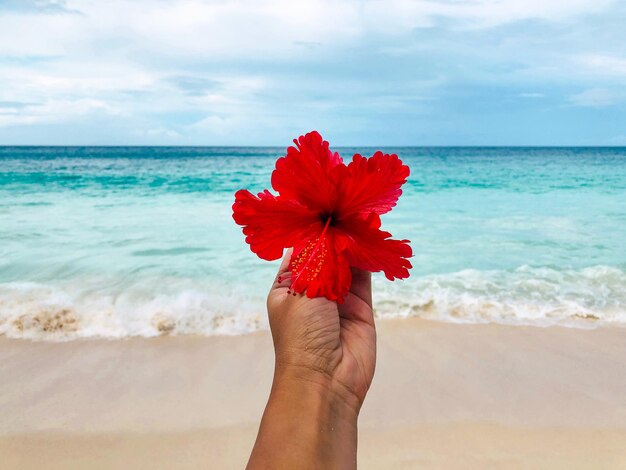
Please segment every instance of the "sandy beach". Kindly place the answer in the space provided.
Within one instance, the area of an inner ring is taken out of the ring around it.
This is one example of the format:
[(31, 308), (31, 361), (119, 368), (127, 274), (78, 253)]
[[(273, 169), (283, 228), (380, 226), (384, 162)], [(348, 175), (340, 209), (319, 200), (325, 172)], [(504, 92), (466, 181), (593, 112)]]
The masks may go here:
[[(547, 328), (493, 325), (458, 325), (411, 319), (379, 321), (379, 358), (374, 383), (360, 417), (359, 464), (362, 469), (397, 468), (564, 468), (626, 469), (626, 328), (606, 327), (591, 330), (556, 327)], [(272, 378), (273, 354), (268, 331), (245, 336), (225, 337), (174, 336), (149, 339), (85, 340), (58, 343), (0, 339), (0, 467), (13, 469), (198, 468), (243, 469), (254, 439)]]

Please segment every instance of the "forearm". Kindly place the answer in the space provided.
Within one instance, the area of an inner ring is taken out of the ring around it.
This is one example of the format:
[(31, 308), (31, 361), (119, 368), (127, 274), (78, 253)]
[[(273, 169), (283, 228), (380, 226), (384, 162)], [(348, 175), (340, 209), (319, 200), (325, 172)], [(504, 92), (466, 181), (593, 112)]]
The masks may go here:
[(255, 445), (248, 466), (248, 470), (267, 469), (291, 469), (322, 468), (329, 469), (338, 468), (345, 469), (356, 468), (357, 430), (358, 407), (347, 398), (333, 389), (329, 381), (314, 374), (303, 374), (288, 370), (277, 369), (269, 400), (264, 413)]

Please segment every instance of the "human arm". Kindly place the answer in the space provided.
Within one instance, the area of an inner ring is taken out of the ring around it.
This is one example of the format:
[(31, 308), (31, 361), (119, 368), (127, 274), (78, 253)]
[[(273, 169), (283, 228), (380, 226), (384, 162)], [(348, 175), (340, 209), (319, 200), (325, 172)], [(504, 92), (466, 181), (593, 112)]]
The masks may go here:
[(310, 299), (302, 295), (290, 293), (287, 272), (290, 252), (283, 261), (268, 297), (268, 311), (275, 351), (275, 367), (273, 384), (257, 437), (248, 465), (248, 469), (313, 468), (356, 468), (357, 424), (358, 415), (373, 377), (376, 358), (376, 335), (372, 309), (370, 273), (353, 268), (352, 286), (343, 304), (339, 305), (324, 298)]

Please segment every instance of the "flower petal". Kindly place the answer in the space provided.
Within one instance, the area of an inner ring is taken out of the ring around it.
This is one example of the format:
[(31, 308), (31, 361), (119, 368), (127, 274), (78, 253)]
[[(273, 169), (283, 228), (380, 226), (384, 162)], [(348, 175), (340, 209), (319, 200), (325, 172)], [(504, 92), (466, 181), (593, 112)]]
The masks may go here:
[(282, 256), (284, 248), (291, 247), (318, 236), (322, 230), (321, 222), (317, 214), (296, 202), (283, 200), (273, 195), (267, 190), (255, 196), (246, 190), (239, 190), (235, 195), (235, 202), (233, 206), (233, 218), (236, 223), (243, 226), (243, 232), (252, 251), (264, 260), (275, 260)]
[(278, 159), (271, 180), (272, 186), (283, 198), (296, 200), (311, 209), (330, 213), (336, 193), (335, 185), (332, 180), (333, 168), (343, 164), (339, 154), (330, 151), (328, 142), (323, 140), (321, 135), (315, 130), (294, 141), (296, 147), (291, 146), (287, 150), (287, 155)]
[(390, 211), (395, 205), (402, 192), (401, 187), (406, 181), (410, 172), (409, 167), (403, 163), (395, 154), (388, 155), (378, 151), (368, 159), (358, 154), (354, 155), (352, 162), (348, 164), (347, 169), (342, 176), (339, 191), (337, 213), (342, 217), (357, 213), (365, 216), (369, 213), (383, 214)]
[(330, 300), (342, 303), (350, 288), (352, 277), (350, 267), (345, 257), (337, 248), (331, 229), (326, 234), (322, 234), (322, 239), (315, 238), (294, 248), (289, 267), (292, 278), (291, 289), (299, 293), (305, 293), (309, 298), (320, 297), (325, 297)]
[(343, 220), (336, 230), (344, 236), (345, 255), (349, 265), (372, 272), (383, 271), (388, 280), (408, 278), (409, 274), (408, 269), (413, 268), (408, 258), (412, 256), (412, 250), (409, 244), (409, 240), (393, 240), (390, 233), (380, 230), (380, 217), (372, 212), (367, 219), (355, 216), (347, 220)]

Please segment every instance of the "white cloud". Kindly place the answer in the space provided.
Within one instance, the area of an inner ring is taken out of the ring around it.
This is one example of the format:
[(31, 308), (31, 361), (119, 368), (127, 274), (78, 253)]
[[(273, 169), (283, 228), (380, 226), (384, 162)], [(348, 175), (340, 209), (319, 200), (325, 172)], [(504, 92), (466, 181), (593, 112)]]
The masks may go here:
[(133, 131), (133, 135), (134, 134), (140, 137), (153, 138), (163, 138), (174, 141), (180, 139), (181, 136), (179, 132), (165, 127), (159, 127), (155, 128), (141, 129)]
[(522, 20), (535, 19), (553, 21), (561, 21), (577, 16), (602, 11), (614, 3), (614, 0), (485, 0), (450, 1), (377, 0), (364, 3), (370, 25), (391, 22), (394, 27), (413, 28), (417, 26), (432, 26), (439, 19), (445, 19), (460, 22), (467, 27), (491, 27)]
[(573, 104), (578, 106), (599, 108), (604, 107), (611, 106), (619, 102), (623, 99), (623, 96), (611, 90), (603, 88), (592, 88), (577, 94), (571, 95), (568, 100)]
[(88, 99), (80, 99), (76, 100), (51, 100), (41, 104), (34, 104), (11, 108), (9, 107), (0, 110), (0, 127), (29, 124), (70, 121), (79, 117), (87, 115), (100, 114), (104, 113), (113, 116), (119, 115), (120, 111), (109, 104), (100, 100)]
[[(386, 114), (425, 113), (448, 106), (440, 91), (456, 83), (491, 85), (514, 84), (507, 97), (543, 98), (543, 79), (557, 84), (576, 79), (576, 86), (587, 91), (571, 97), (569, 102), (582, 106), (607, 106), (614, 98), (610, 82), (626, 76), (626, 61), (617, 49), (600, 56), (587, 51), (601, 49), (566, 50), (552, 45), (552, 26), (567, 44), (570, 24), (585, 37), (586, 18), (610, 11), (618, 2), (611, 0), (217, 0), (116, 0), (21, 1), (0, 2), (0, 101), (17, 105), (0, 107), (0, 127), (85, 120), (91, 117), (113, 116), (124, 119), (131, 135), (169, 139), (199, 138), (204, 135), (235, 139), (235, 134), (262, 135), (261, 127), (269, 130), (307, 124), (310, 119), (347, 121), (336, 114), (344, 111), (354, 123)], [(539, 20), (543, 28), (543, 42), (534, 43), (535, 37), (509, 36), (509, 26), (524, 20)]]
[(578, 62), (589, 71), (592, 71), (601, 75), (609, 75), (626, 77), (626, 58), (606, 55), (585, 55), (578, 57)]
[(111, 45), (116, 53), (146, 52), (203, 58), (197, 54), (228, 57), (254, 54), (289, 55), (302, 54), (302, 44), (335, 45), (344, 41), (354, 42), (375, 32), (392, 35), (435, 24), (442, 19), (473, 27), (492, 27), (520, 20), (535, 19), (557, 21), (606, 10), (615, 0), (469, 0), (465, 1), (433, 0), (338, 0), (280, 0), (206, 1), (112, 0), (104, 2), (76, 0), (68, 2), (68, 8), (83, 13), (79, 15), (57, 14), (28, 14), (18, 11), (0, 14), (0, 55), (89, 55), (95, 46), (105, 55)]
[(46, 14), (69, 13), (74, 13), (73, 11), (66, 8), (64, 0), (0, 0), (0, 11), (5, 10), (3, 11), (29, 12), (33, 12)]

